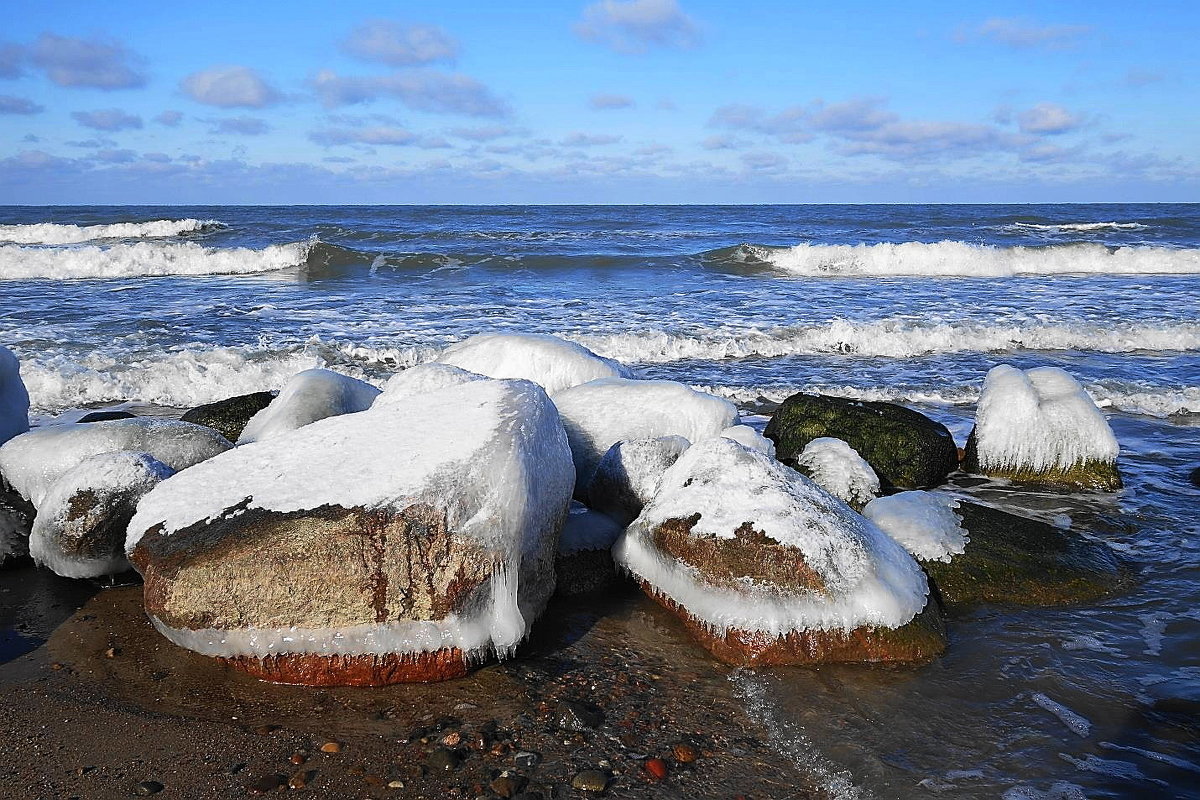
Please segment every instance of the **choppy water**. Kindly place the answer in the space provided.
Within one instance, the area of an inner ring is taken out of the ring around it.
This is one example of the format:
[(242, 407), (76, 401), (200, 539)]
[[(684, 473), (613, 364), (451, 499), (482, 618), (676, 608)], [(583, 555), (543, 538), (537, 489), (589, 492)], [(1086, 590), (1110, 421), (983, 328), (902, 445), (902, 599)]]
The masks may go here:
[(1103, 604), (1068, 610), (981, 609), (952, 619), (952, 650), (939, 663), (918, 671), (839, 669), (740, 672), (735, 681), (746, 702), (775, 724), (780, 740), (844, 794), (889, 797), (1200, 797), (1200, 503), (1186, 476), (1200, 458), (1200, 205), (1029, 206), (0, 208), (0, 341), (18, 353), (34, 405), (43, 416), (84, 404), (135, 402), (180, 407), (265, 388), (277, 388), (299, 369), (323, 365), (378, 382), (464, 336), (491, 329), (561, 334), (631, 365), (642, 375), (707, 387), (750, 408), (802, 389), (907, 403), (943, 421), (963, 440), (984, 373), (996, 363), (1061, 366), (1078, 377), (1109, 413), (1120, 442), (1127, 489), (1114, 496), (1031, 495), (988, 486), (961, 489), (1027, 513), (1071, 517), (1075, 530), (1110, 541), (1134, 566), (1133, 589)]

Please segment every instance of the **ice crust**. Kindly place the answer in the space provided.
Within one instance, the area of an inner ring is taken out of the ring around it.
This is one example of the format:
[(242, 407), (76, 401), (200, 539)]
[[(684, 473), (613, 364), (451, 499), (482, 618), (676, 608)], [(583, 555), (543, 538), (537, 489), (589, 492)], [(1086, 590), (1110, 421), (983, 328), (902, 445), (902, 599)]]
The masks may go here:
[(381, 406), (403, 401), (415, 395), (425, 394), (445, 388), (483, 379), (483, 376), (449, 364), (430, 362), (405, 369), (388, 380), (380, 396), (375, 399), (374, 405)]
[(751, 449), (756, 450), (774, 458), (776, 451), (775, 444), (749, 425), (739, 424), (730, 427), (721, 432), (721, 436), (738, 442)]
[(197, 232), (224, 226), (216, 220), (201, 220), (188, 218), (179, 220), (161, 220), (90, 225), (47, 223), (0, 225), (0, 242), (23, 244), (65, 245), (103, 239), (132, 238), (162, 238)]
[(611, 514), (625, 524), (633, 520), (657, 492), (663, 474), (691, 444), (682, 435), (664, 437), (635, 439), (614, 443), (602, 457), (585, 491), (588, 504), (601, 511)]
[(15, 355), (5, 347), (0, 346), (0, 445), (29, 430), (29, 396), (20, 374), (20, 364)]
[(1009, 365), (998, 365), (987, 373), (977, 409), (975, 435), (979, 466), (986, 473), (990, 470), (1030, 469), (1036, 471), (1064, 469), (1087, 462), (1115, 463), (1119, 450), (1118, 443), (1105, 417), (1079, 383), (1064, 370), (1054, 367), (1041, 367), (1023, 371)]
[(831, 437), (819, 437), (808, 443), (797, 459), (798, 464), (806, 469), (810, 478), (820, 486), (845, 502), (862, 505), (870, 502), (879, 494), (880, 482), (872, 467), (845, 441)]
[[(63, 551), (61, 545), (71, 500), (79, 493), (88, 491), (96, 505), (87, 515), (90, 519), (102, 518), (117, 503), (134, 503), (156, 485), (174, 473), (171, 468), (144, 453), (129, 451), (120, 451), (90, 456), (66, 472), (53, 483), (43, 497), (31, 531), (29, 546), (30, 554), (37, 563), (46, 566), (59, 575), (72, 578), (87, 578), (118, 573), (131, 568), (121, 551), (122, 539), (118, 538), (113, 544), (114, 555), (109, 557), (84, 557)], [(68, 536), (79, 533), (73, 527), (64, 533)]]
[(56, 280), (183, 275), (246, 274), (275, 271), (304, 265), (316, 241), (271, 245), (258, 250), (247, 248), (207, 248), (193, 242), (142, 242), (104, 246), (88, 245), (66, 248), (53, 248), (0, 244), (0, 280), (52, 279)]
[(961, 525), (962, 520), (954, 510), (960, 503), (949, 495), (919, 491), (908, 491), (872, 500), (864, 509), (862, 514), (900, 544), (915, 557), (923, 561), (950, 562), (954, 556), (964, 553), (969, 540), (969, 534)]
[(603, 456), (613, 444), (622, 441), (679, 435), (693, 443), (720, 436), (724, 430), (734, 425), (738, 418), (736, 407), (729, 401), (691, 389), (683, 384), (669, 381), (644, 381), (619, 378), (604, 378), (567, 389), (554, 396), (570, 441), (580, 486), (586, 487)]
[(89, 423), (52, 425), (35, 429), (16, 437), (0, 447), (0, 470), (20, 495), (38, 508), (50, 485), (89, 456), (125, 450), (148, 454), (174, 470), (181, 471), (229, 449), (233, 446), (217, 432), (207, 427), (171, 420), (136, 418)]
[(437, 361), (493, 378), (514, 378), (530, 380), (540, 385), (552, 396), (565, 389), (600, 378), (628, 377), (628, 371), (619, 363), (599, 356), (581, 345), (547, 334), (509, 334), (492, 333), (476, 335), (450, 347), (438, 357)]
[(380, 390), (365, 382), (326, 369), (310, 369), (295, 375), (269, 405), (250, 418), (238, 440), (239, 445), (272, 438), (328, 417), (367, 410), (380, 394)]
[(566, 522), (560, 535), (558, 551), (560, 555), (568, 555), (587, 550), (609, 550), (623, 530), (622, 525), (607, 514), (592, 509), (576, 501), (572, 501)]
[[(613, 550), (615, 561), (720, 634), (732, 629), (780, 635), (803, 630), (852, 630), (866, 625), (896, 628), (912, 620), (926, 604), (929, 584), (916, 561), (880, 529), (799, 473), (759, 452), (723, 437), (696, 443), (664, 474), (660, 491), (618, 541)], [(824, 578), (825, 592), (785, 592), (749, 582), (737, 591), (709, 584), (699, 572), (656, 549), (651, 532), (667, 520), (688, 518), (700, 514), (691, 535), (733, 539), (737, 529), (747, 522), (773, 540), (798, 549), (806, 564)]]

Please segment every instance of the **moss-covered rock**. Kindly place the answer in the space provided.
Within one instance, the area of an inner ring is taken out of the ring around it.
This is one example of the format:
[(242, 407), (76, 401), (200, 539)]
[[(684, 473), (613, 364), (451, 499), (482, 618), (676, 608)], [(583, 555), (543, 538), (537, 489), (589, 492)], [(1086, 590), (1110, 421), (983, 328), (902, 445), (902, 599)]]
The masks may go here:
[(949, 562), (929, 561), (922, 563), (948, 605), (990, 602), (1026, 605), (1060, 605), (1092, 601), (1112, 593), (1119, 585), (1122, 575), (1121, 566), (1112, 550), (1105, 544), (1043, 522), (963, 500), (957, 510), (970, 537), (965, 550)]
[(1091, 460), (1076, 463), (1068, 467), (1057, 466), (1038, 468), (1028, 465), (1001, 466), (993, 465), (986, 468), (980, 464), (975, 430), (971, 431), (967, 441), (963, 461), (963, 469), (968, 472), (987, 475), (991, 477), (1005, 479), (1015, 483), (1033, 486), (1088, 491), (1117, 491), (1124, 486), (1115, 462)]
[(192, 408), (183, 414), (181, 421), (202, 425), (218, 430), (229, 441), (236, 442), (250, 418), (268, 405), (275, 398), (273, 393), (264, 391), (238, 396)]
[(798, 456), (813, 439), (831, 437), (845, 441), (867, 461), (883, 481), (900, 488), (917, 488), (938, 485), (957, 467), (957, 449), (949, 430), (943, 425), (916, 411), (890, 403), (859, 401), (826, 396), (799, 393), (786, 398), (765, 429), (765, 436), (775, 442), (779, 460), (794, 465)]

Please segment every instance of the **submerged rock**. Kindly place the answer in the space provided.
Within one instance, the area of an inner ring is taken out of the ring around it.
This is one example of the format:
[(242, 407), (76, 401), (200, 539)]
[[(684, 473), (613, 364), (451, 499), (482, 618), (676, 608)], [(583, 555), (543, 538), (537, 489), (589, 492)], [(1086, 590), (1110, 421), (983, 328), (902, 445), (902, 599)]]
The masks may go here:
[(807, 445), (815, 439), (827, 437), (843, 440), (867, 461), (881, 480), (899, 488), (920, 488), (939, 484), (957, 467), (958, 453), (952, 436), (945, 426), (916, 411), (890, 403), (859, 401), (827, 396), (798, 393), (785, 399), (766, 427), (765, 436), (776, 443), (778, 459), (793, 465)]
[(137, 416), (127, 411), (119, 410), (100, 410), (87, 413), (76, 421), (76, 423), (88, 423), (124, 419), (133, 419)]
[[(158, 629), (174, 642), (269, 680), (316, 685), (367, 685), (444, 679), (465, 674), (471, 662), (513, 651), (554, 590), (554, 557), (575, 478), (565, 435), (554, 406), (541, 388), (529, 382), (485, 380), (432, 392), (364, 412), (322, 419), (284, 436), (236, 449), (163, 482), (143, 499), (128, 529), (130, 559), (145, 578), (145, 608)], [(456, 422), (452, 436), (427, 422), (447, 416)]]
[(568, 596), (596, 592), (611, 587), (619, 578), (615, 570), (611, 555), (611, 547), (622, 532), (623, 526), (607, 514), (591, 509), (576, 501), (572, 501), (568, 515), (559, 538), (558, 552), (555, 565), (558, 594)]
[(20, 374), (19, 361), (11, 351), (0, 345), (0, 444), (29, 430), (28, 412), (29, 408), (29, 396)]
[(275, 393), (263, 391), (233, 397), (192, 408), (181, 416), (181, 421), (205, 426), (215, 429), (231, 442), (237, 442), (248, 421), (265, 408), (275, 399)]
[(628, 370), (616, 361), (601, 357), (581, 345), (546, 334), (515, 333), (511, 334), (490, 333), (476, 335), (450, 347), (438, 357), (437, 361), (493, 378), (526, 379), (541, 385), (551, 396), (565, 389), (597, 379), (630, 377)]
[(913, 558), (875, 526), (803, 476), (769, 457), (721, 437), (693, 445), (665, 474), (659, 491), (614, 547), (615, 560), (634, 575), (648, 595), (679, 616), (692, 634), (719, 659), (734, 664), (810, 664), (834, 662), (920, 662), (934, 658), (945, 648), (945, 635), (923, 571)]
[(239, 445), (270, 439), (328, 417), (363, 411), (370, 407), (380, 390), (365, 382), (326, 369), (312, 369), (297, 373), (270, 403), (248, 420), (237, 441)]

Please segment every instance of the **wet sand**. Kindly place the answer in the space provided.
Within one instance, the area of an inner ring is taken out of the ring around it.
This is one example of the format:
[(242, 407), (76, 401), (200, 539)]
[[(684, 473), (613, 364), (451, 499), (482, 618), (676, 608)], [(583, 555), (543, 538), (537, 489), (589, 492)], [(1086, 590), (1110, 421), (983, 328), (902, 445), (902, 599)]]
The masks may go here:
[[(25, 798), (117, 798), (135, 796), (140, 782), (162, 784), (158, 797), (207, 798), (245, 797), (279, 783), (283, 793), (289, 778), (304, 783), (303, 795), (333, 798), (416, 797), (498, 797), (515, 790), (548, 799), (589, 796), (570, 785), (579, 770), (596, 769), (610, 777), (603, 797), (654, 798), (821, 798), (810, 777), (770, 743), (770, 732), (749, 716), (736, 696), (729, 669), (719, 664), (689, 638), (677, 621), (627, 584), (601, 598), (555, 603), (514, 659), (481, 667), (463, 679), (436, 684), (362, 689), (317, 689), (266, 684), (175, 646), (155, 632), (142, 612), (140, 585), (100, 591), (84, 603), (88, 588), (79, 588), (73, 597), (54, 600), (64, 587), (36, 584), (46, 573), (25, 567), (0, 574), (3, 586), (35, 586), (21, 604), (0, 598), (31, 643), (43, 628), (49, 641), (0, 667), (0, 737), (5, 755), (0, 768), (0, 794)], [(647, 758), (661, 758), (669, 774), (655, 779), (644, 765)], [(538, 754), (533, 766), (520, 751)], [(320, 750), (335, 741), (338, 753)], [(511, 780), (492, 784), (507, 771)], [(448, 771), (442, 762), (460, 760)]]

